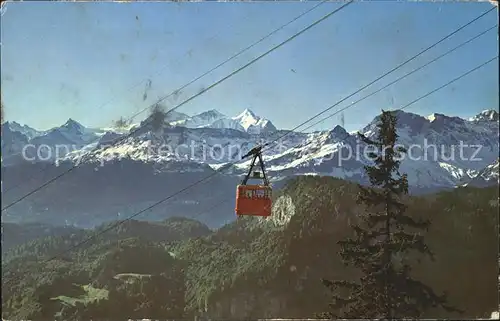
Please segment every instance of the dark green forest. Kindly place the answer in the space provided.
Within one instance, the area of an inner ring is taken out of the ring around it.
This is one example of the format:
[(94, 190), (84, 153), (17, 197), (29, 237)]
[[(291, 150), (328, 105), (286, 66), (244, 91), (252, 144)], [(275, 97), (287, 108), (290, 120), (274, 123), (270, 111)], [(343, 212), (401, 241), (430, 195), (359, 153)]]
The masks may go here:
[[(330, 177), (297, 177), (276, 195), (273, 219), (241, 218), (215, 231), (194, 220), (182, 218), (175, 218), (160, 222), (130, 221), (103, 234), (87, 244), (45, 263), (49, 259), (108, 226), (102, 226), (92, 230), (68, 229), (31, 225), (2, 224), (2, 317), (7, 320), (28, 319), (44, 320), (63, 319), (175, 318), (201, 316), (224, 318), (310, 318), (330, 310), (331, 293), (322, 283), (322, 279), (352, 279), (358, 272), (342, 263), (338, 242), (352, 235), (352, 227), (368, 209), (355, 200), (360, 188), (356, 184)], [(425, 235), (427, 244), (434, 253), (435, 261), (411, 255), (403, 259), (412, 263), (413, 277), (430, 286), (438, 294), (447, 294), (449, 304), (461, 308), (461, 313), (432, 308), (422, 314), (429, 318), (470, 318), (487, 317), (498, 308), (498, 187), (484, 188), (466, 187), (431, 195), (405, 197), (406, 215), (416, 218), (428, 219), (432, 223)]]

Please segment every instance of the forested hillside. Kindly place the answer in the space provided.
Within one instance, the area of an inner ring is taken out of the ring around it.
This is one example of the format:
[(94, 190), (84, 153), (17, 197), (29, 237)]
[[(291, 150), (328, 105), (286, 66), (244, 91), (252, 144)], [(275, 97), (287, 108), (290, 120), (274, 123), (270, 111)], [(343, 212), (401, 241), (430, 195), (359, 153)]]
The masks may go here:
[[(199, 222), (186, 219), (173, 219), (160, 223), (131, 221), (98, 237), (91, 242), (47, 263), (42, 260), (57, 254), (96, 232), (80, 230), (64, 234), (25, 239), (29, 242), (12, 248), (5, 254), (2, 264), (2, 316), (7, 319), (60, 319), (121, 318), (176, 318), (200, 315), (223, 318), (281, 317), (297, 318), (312, 317), (329, 309), (330, 294), (321, 283), (322, 278), (349, 279), (357, 273), (341, 264), (337, 242), (352, 234), (350, 226), (366, 208), (356, 203), (357, 185), (330, 177), (300, 177), (291, 181), (277, 196), (272, 219), (240, 219), (213, 232)], [(428, 310), (424, 316), (447, 318), (460, 316), (466, 318), (487, 317), (498, 308), (498, 189), (466, 187), (423, 197), (407, 197), (408, 215), (431, 219), (432, 225), (425, 237), (435, 256), (435, 261), (419, 260), (419, 256), (402, 258), (413, 262), (415, 277), (430, 285), (439, 293), (448, 292), (449, 303), (465, 311), (461, 316), (442, 310)]]

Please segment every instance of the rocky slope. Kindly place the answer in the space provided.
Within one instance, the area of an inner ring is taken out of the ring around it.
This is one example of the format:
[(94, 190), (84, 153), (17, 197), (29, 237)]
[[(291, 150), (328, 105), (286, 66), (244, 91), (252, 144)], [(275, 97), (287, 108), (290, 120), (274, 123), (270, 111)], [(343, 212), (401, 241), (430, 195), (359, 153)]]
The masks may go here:
[[(330, 294), (321, 283), (321, 278), (348, 280), (357, 274), (341, 263), (337, 242), (351, 235), (350, 223), (367, 209), (356, 203), (357, 185), (330, 177), (301, 177), (293, 180), (277, 194), (272, 217), (268, 219), (246, 218), (226, 225), (212, 233), (201, 224), (188, 220), (169, 220), (157, 223), (130, 221), (119, 229), (114, 229), (66, 256), (41, 266), (42, 259), (58, 253), (97, 231), (90, 231), (63, 236), (46, 237), (11, 250), (9, 259), (2, 262), (3, 277), (22, 276), (20, 284), (3, 283), (3, 313), (14, 319), (53, 319), (57, 312), (62, 319), (74, 320), (130, 318), (134, 319), (191, 318), (195, 315), (211, 318), (242, 320), (266, 318), (310, 318), (328, 309)], [(466, 187), (431, 195), (404, 199), (408, 206), (407, 216), (432, 219), (432, 226), (426, 234), (426, 241), (435, 255), (436, 261), (425, 260), (414, 264), (414, 277), (426, 283), (439, 293), (447, 291), (450, 304), (463, 310), (465, 314), (457, 315), (438, 310), (427, 310), (423, 317), (449, 319), (487, 318), (498, 305), (497, 279), (498, 275), (498, 190), (494, 187), (480, 189)]]

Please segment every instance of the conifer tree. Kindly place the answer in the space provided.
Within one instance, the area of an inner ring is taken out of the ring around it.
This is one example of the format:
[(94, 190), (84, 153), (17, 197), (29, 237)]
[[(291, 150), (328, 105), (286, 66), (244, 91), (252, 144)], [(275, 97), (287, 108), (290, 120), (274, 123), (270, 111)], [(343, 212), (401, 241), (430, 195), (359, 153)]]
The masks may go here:
[(376, 140), (370, 139), (363, 134), (359, 134), (361, 140), (375, 151), (368, 155), (373, 162), (373, 166), (365, 166), (365, 170), (372, 186), (369, 188), (361, 186), (358, 200), (368, 208), (368, 213), (360, 216), (360, 222), (353, 226), (354, 237), (339, 242), (343, 263), (354, 267), (361, 272), (360, 281), (356, 282), (343, 280), (337, 281), (323, 280), (323, 284), (334, 292), (333, 302), (330, 307), (337, 313), (326, 313), (326, 317), (391, 319), (400, 318), (417, 318), (430, 308), (440, 306), (449, 311), (459, 311), (446, 305), (446, 297), (438, 295), (428, 286), (412, 278), (410, 264), (400, 259), (412, 251), (416, 251), (433, 258), (433, 254), (424, 242), (423, 232), (429, 227), (430, 221), (417, 220), (405, 214), (406, 207), (401, 199), (408, 193), (408, 182), (406, 174), (401, 175), (399, 171), (401, 156), (407, 151), (403, 148), (398, 148), (396, 144), (398, 136), (396, 132), (397, 119), (395, 113), (382, 110)]

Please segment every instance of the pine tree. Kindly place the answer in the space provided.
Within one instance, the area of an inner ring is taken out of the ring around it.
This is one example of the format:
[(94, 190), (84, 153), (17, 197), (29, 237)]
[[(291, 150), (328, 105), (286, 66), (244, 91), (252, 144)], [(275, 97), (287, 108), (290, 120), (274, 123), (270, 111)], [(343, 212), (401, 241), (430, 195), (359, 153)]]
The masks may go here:
[[(447, 305), (445, 295), (439, 296), (428, 286), (412, 278), (410, 265), (400, 259), (410, 252), (415, 251), (433, 258), (433, 254), (424, 242), (423, 232), (429, 227), (430, 221), (417, 220), (404, 214), (406, 207), (401, 199), (408, 193), (408, 182), (406, 174), (401, 175), (399, 171), (400, 159), (407, 150), (396, 146), (398, 136), (396, 132), (397, 119), (395, 113), (382, 111), (376, 140), (372, 140), (361, 134), (360, 139), (375, 151), (369, 154), (374, 166), (364, 166), (372, 187), (368, 188), (361, 186), (358, 201), (373, 209), (361, 216), (359, 224), (353, 226), (354, 237), (339, 242), (341, 249), (341, 256), (344, 264), (354, 266), (362, 273), (359, 282), (347, 281), (335, 281), (323, 280), (323, 284), (335, 292), (331, 309), (340, 313), (326, 313), (326, 317), (359, 318), (379, 318), (388, 319), (418, 317), (431, 307), (442, 307), (449, 311), (459, 311)], [(349, 293), (346, 298), (339, 290)]]

